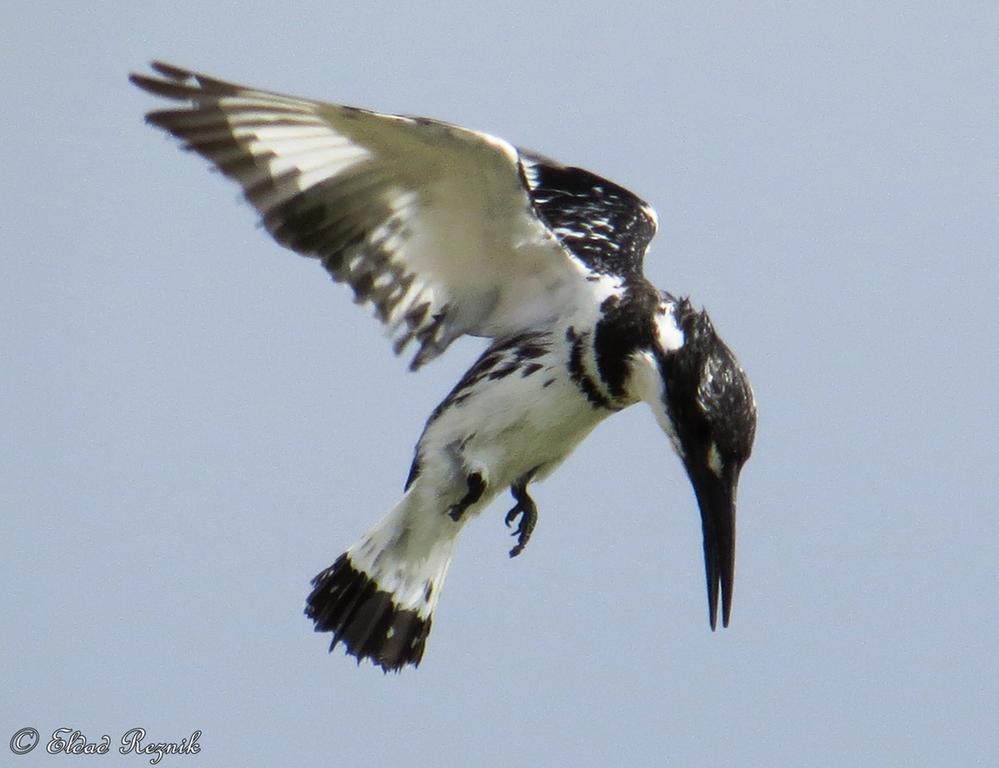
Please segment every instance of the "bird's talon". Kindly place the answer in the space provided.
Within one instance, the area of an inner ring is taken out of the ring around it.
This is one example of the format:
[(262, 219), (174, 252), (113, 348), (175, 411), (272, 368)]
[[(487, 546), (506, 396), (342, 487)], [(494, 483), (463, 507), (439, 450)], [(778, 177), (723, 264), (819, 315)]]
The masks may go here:
[(509, 551), (510, 558), (515, 557), (523, 551), (530, 538), (538, 519), (537, 507), (527, 492), (526, 488), (531, 476), (527, 476), (511, 487), (511, 491), (517, 503), (506, 515), (505, 520), (507, 527), (511, 527), (512, 523), (519, 516), (517, 528), (510, 534), (518, 538), (517, 544)]

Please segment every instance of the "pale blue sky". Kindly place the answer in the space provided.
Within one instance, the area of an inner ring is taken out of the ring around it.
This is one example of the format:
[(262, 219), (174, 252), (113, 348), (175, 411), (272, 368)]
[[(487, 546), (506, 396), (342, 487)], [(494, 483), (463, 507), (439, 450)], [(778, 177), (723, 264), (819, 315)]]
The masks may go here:
[[(141, 725), (159, 742), (203, 730), (201, 756), (164, 758), (179, 766), (370, 765), (964, 766), (997, 764), (999, 532), (996, 481), (999, 356), (999, 14), (994, 3), (834, 4), (493, 4), (97, 2), (84, 6), (7, 0), (0, 12), (0, 144), (3, 148), (0, 279), (2, 598), (0, 752), (18, 727), (78, 727), (94, 739)], [(466, 529), (448, 579), (422, 667), (394, 676), (332, 654), (300, 612), (312, 578), (397, 500), (423, 420), (474, 357), (479, 345), (467, 340), (417, 376), (392, 355), (378, 328), (316, 264), (274, 246), (230, 185), (141, 121), (154, 101), (127, 84), (126, 76), (153, 56), (258, 86), (466, 124), (615, 179), (653, 203), (663, 223), (646, 266), (656, 284), (706, 305), (753, 380), (761, 412), (757, 444), (740, 486), (738, 564), (732, 627), (708, 631), (696, 505), (681, 466), (642, 406), (608, 420), (536, 494), (541, 520), (525, 555), (512, 562), (500, 503)], [(37, 750), (10, 765), (147, 765), (142, 756), (54, 757)]]

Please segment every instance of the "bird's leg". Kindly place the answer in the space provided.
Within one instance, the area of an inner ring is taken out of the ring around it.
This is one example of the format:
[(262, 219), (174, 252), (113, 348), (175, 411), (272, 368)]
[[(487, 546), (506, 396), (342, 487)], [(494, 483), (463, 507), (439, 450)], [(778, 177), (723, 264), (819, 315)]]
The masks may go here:
[(486, 487), (482, 474), (478, 472), (473, 472), (467, 476), (466, 480), (467, 486), (467, 492), (458, 503), (450, 506), (448, 510), (448, 514), (455, 522), (459, 522), (464, 512), (481, 498)]
[(507, 513), (505, 520), (506, 526), (510, 527), (515, 518), (519, 515), (520, 519), (516, 530), (512, 534), (518, 537), (518, 542), (510, 551), (510, 557), (515, 557), (521, 553), (529, 540), (537, 522), (538, 516), (537, 506), (527, 491), (527, 486), (533, 476), (533, 471), (520, 478), (510, 489), (517, 505)]

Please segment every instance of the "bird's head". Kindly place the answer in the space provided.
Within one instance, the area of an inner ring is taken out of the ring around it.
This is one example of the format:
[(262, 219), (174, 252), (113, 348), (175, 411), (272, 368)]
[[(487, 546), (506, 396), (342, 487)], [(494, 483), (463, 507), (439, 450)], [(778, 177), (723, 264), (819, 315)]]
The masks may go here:
[(677, 301), (667, 294), (660, 304), (652, 350), (646, 356), (645, 383), (639, 394), (650, 406), (683, 462), (694, 489), (701, 513), (711, 629), (716, 627), (719, 589), (721, 593), (723, 627), (729, 622), (734, 574), (735, 538), (735, 501), (740, 470), (751, 453), (756, 427), (756, 409), (754, 396), (746, 375), (729, 349), (718, 336), (706, 312), (695, 310), (687, 300)]

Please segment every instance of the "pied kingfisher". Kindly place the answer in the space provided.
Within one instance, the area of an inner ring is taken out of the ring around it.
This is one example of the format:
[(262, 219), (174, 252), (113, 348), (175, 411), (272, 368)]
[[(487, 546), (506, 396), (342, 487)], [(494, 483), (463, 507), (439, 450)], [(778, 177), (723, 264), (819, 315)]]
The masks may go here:
[(518, 148), (496, 137), (426, 118), (391, 115), (248, 88), (157, 62), (153, 75), (131, 75), (132, 83), (153, 94), (183, 103), (176, 108), (150, 112), (146, 121), (172, 134), (238, 182), (273, 238), (293, 251), (316, 258), (387, 326), (396, 354), (415, 341), (414, 370), (439, 355), (462, 334), (488, 338), (490, 345), (430, 416), (418, 442), (402, 498), (383, 519), (313, 580), (305, 611), (317, 631), (334, 633), (330, 651), (341, 641), (348, 653), (392, 671), (420, 661), (457, 537), (465, 523), (507, 488), (516, 502), (504, 522), (517, 525), (511, 557), (522, 553), (539, 517), (527, 486), (550, 475), (602, 419), (639, 401), (647, 403), (686, 468), (700, 508), (711, 628), (716, 626), (720, 589), (723, 626), (729, 623), (734, 570), (736, 486), (741, 467), (751, 454), (756, 422), (755, 399), (745, 374), (705, 313), (649, 283), (642, 274), (643, 257), (658, 225), (653, 209), (627, 190), (591, 173)]

